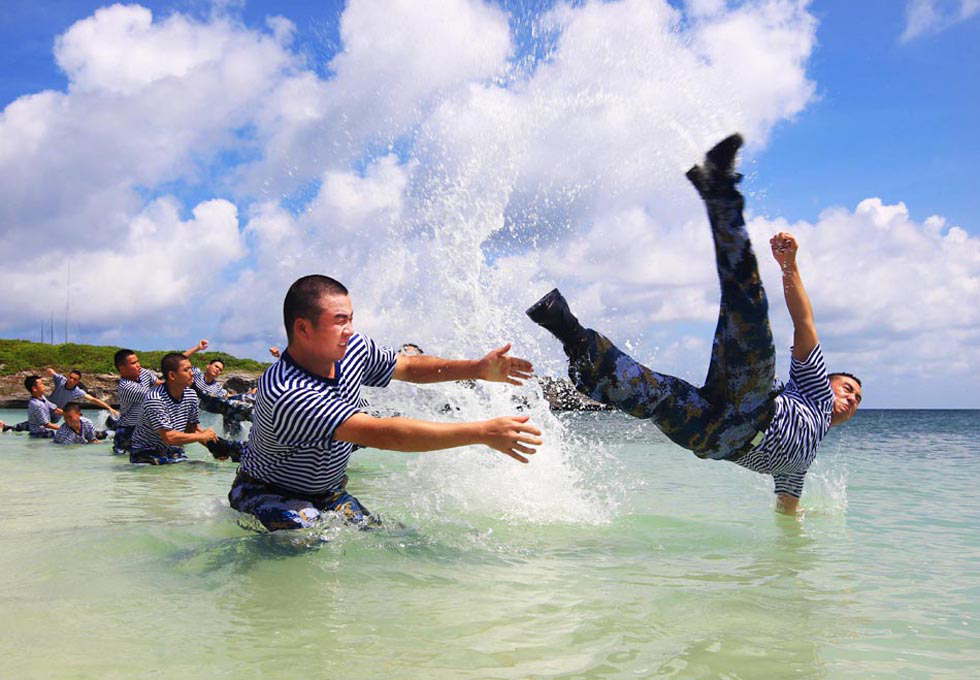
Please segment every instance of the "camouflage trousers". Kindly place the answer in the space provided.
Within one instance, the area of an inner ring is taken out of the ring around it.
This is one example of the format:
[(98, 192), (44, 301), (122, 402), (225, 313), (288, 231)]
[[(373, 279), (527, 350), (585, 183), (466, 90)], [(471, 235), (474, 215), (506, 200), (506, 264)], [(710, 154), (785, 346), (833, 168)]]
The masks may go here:
[(710, 362), (704, 386), (698, 388), (679, 378), (655, 372), (622, 352), (607, 338), (591, 329), (587, 331), (588, 341), (570, 355), (569, 375), (579, 391), (597, 401), (611, 405), (635, 417), (651, 419), (671, 440), (702, 458), (722, 459), (743, 452), (753, 438), (768, 426), (774, 411), (775, 354), (768, 316), (768, 303), (742, 215), (743, 199), (737, 193), (731, 198), (705, 200), (712, 230), (716, 263), (721, 289), (720, 311), (713, 342)]
[(339, 489), (316, 496), (288, 490), (251, 477), (239, 470), (228, 496), (231, 507), (241, 512), (255, 516), (268, 531), (301, 529), (316, 526), (324, 512), (336, 512), (344, 522), (364, 528), (378, 525), (378, 521), (357, 499), (346, 491), (347, 478), (345, 476)]
[(242, 430), (241, 423), (252, 419), (253, 403), (245, 400), (211, 396), (199, 392), (200, 405), (202, 409), (211, 413), (222, 415), (224, 432), (232, 436), (239, 436)]

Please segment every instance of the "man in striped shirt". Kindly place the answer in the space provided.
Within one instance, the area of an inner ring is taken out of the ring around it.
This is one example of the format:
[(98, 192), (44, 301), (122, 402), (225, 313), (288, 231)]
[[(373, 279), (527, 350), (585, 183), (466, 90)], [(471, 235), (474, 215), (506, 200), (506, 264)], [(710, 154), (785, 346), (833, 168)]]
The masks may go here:
[(76, 402), (70, 402), (63, 407), (63, 412), (65, 421), (55, 433), (53, 439), (53, 443), (63, 445), (88, 444), (96, 442), (98, 438), (92, 421), (82, 416), (80, 405)]
[(68, 402), (77, 402), (84, 399), (104, 409), (108, 410), (111, 416), (118, 418), (120, 414), (104, 401), (87, 393), (80, 385), (81, 373), (77, 370), (71, 370), (66, 377), (58, 373), (53, 368), (48, 368), (45, 373), (54, 381), (54, 388), (49, 396), (50, 400), (63, 409)]
[[(251, 400), (251, 395), (235, 394), (228, 391), (216, 380), (224, 370), (224, 361), (218, 357), (210, 361), (203, 372), (197, 368), (193, 368), (194, 376), (193, 386), (198, 395), (202, 409), (211, 413), (222, 415), (224, 433), (237, 437), (241, 432), (241, 422), (251, 421), (253, 406)], [(196, 346), (184, 352), (184, 356), (189, 357), (199, 351), (207, 350), (209, 343), (207, 339), (202, 339)]]
[(701, 166), (695, 166), (686, 174), (705, 202), (711, 226), (721, 290), (720, 310), (706, 383), (699, 389), (678, 378), (652, 371), (625, 354), (599, 333), (581, 326), (556, 288), (527, 310), (527, 314), (561, 340), (570, 362), (569, 375), (581, 393), (640, 418), (650, 418), (671, 440), (702, 458), (725, 460), (773, 477), (779, 512), (796, 513), (805, 475), (828, 428), (851, 419), (863, 396), (859, 379), (847, 373), (826, 374), (811, 307), (796, 263), (797, 243), (792, 235), (782, 231), (771, 239), (772, 254), (782, 268), (784, 296), (795, 328), (790, 380), (782, 390), (774, 389), (775, 356), (768, 316), (768, 304), (742, 215), (744, 200), (735, 187), (742, 177), (733, 171), (735, 157), (743, 139), (734, 134), (710, 150)]
[(24, 383), (25, 387), (31, 395), (27, 405), (28, 415), (28, 426), (29, 436), (35, 438), (51, 438), (59, 427), (53, 423), (53, 418), (62, 415), (62, 410), (45, 396), (45, 386), (42, 378), (35, 375), (25, 378)]
[(138, 355), (132, 349), (119, 349), (114, 356), (114, 363), (120, 374), (117, 390), (120, 414), (115, 427), (113, 452), (117, 454), (129, 454), (131, 438), (140, 417), (143, 402), (149, 390), (160, 383), (157, 375), (152, 371), (141, 366)]
[(311, 527), (325, 511), (337, 512), (354, 524), (372, 521), (371, 514), (346, 490), (347, 478), (345, 473), (350, 455), (357, 446), (391, 450), (422, 452), (482, 443), (523, 463), (541, 442), (538, 430), (527, 423), (528, 417), (503, 417), (481, 422), (437, 423), (399, 417), (377, 418), (359, 409), (361, 385), (384, 387), (394, 378), (417, 383), (477, 379), (515, 384), (532, 374), (530, 362), (507, 356), (510, 344), (494, 350), (478, 361), (452, 361), (428, 355), (402, 356), (353, 331), (353, 308), (347, 289), (333, 278), (314, 274), (295, 281), (284, 300), (284, 322), (289, 344), (278, 360), (259, 379), (252, 429), (228, 498), (233, 508), (254, 515), (269, 531)]
[(143, 401), (138, 422), (132, 437), (130, 459), (131, 463), (158, 465), (186, 461), (182, 445), (195, 442), (204, 444), (218, 440), (213, 429), (200, 427), (197, 395), (191, 387), (193, 376), (191, 362), (182, 354), (174, 352), (164, 356), (161, 362), (161, 371), (165, 377), (165, 382), (148, 390)]

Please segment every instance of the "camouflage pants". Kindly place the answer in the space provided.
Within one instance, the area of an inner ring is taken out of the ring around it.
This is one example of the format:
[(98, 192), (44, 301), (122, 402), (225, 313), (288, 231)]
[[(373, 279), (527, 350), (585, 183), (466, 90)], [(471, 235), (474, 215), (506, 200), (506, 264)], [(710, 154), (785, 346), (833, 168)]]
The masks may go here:
[(253, 515), (270, 531), (309, 528), (316, 525), (324, 512), (337, 512), (346, 523), (365, 528), (376, 525), (377, 521), (357, 498), (346, 492), (346, 476), (339, 490), (318, 496), (313, 496), (287, 490), (251, 477), (240, 471), (236, 477), (228, 496), (231, 507), (241, 512)]
[(713, 234), (716, 263), (721, 287), (720, 310), (705, 384), (698, 388), (677, 377), (658, 373), (642, 365), (621, 351), (607, 337), (588, 329), (589, 343), (571, 357), (569, 374), (578, 390), (595, 400), (611, 405), (637, 418), (650, 418), (671, 440), (702, 458), (722, 459), (739, 452), (760, 431), (767, 427), (773, 415), (775, 356), (768, 316), (768, 303), (742, 216), (743, 199), (737, 195), (729, 198), (705, 200)]
[(253, 403), (240, 399), (232, 399), (207, 395), (199, 392), (200, 405), (203, 410), (223, 416), (223, 426), (225, 433), (235, 436), (241, 435), (241, 422), (252, 420)]

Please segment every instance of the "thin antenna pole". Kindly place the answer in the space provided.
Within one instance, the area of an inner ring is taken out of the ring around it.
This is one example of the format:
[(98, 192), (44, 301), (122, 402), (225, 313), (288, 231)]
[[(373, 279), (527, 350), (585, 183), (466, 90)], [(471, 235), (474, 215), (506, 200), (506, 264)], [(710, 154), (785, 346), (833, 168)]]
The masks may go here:
[(66, 288), (65, 324), (64, 326), (65, 334), (65, 343), (68, 344), (69, 332), (70, 299), (71, 264), (69, 260), (67, 267)]

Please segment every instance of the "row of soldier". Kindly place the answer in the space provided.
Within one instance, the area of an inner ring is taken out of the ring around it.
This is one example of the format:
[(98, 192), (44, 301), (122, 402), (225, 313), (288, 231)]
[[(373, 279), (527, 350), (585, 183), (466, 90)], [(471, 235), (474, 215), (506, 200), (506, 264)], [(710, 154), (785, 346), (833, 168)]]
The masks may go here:
[[(128, 454), (132, 462), (157, 463), (183, 456), (179, 448), (147, 436), (145, 430), (153, 428), (152, 418), (160, 398), (169, 395), (171, 401), (186, 403), (184, 410), (193, 423), (197, 423), (199, 409), (222, 415), (225, 433), (237, 438), (241, 432), (241, 423), (251, 419), (255, 389), (237, 394), (227, 389), (217, 380), (224, 370), (224, 360), (212, 358), (203, 369), (190, 366), (189, 356), (209, 348), (208, 340), (202, 340), (184, 352), (167, 354), (161, 363), (160, 375), (142, 366), (136, 351), (122, 348), (114, 354), (114, 362), (120, 376), (117, 387), (118, 411), (105, 401), (89, 393), (81, 382), (82, 374), (77, 368), (63, 375), (51, 368), (45, 369), (45, 376), (33, 375), (25, 377), (24, 386), (28, 393), (27, 420), (15, 425), (7, 425), (0, 421), (3, 431), (26, 431), (30, 437), (48, 439), (58, 445), (92, 444), (108, 439), (108, 431), (97, 429), (92, 420), (82, 415), (82, 402), (88, 402), (108, 411), (106, 427), (114, 432), (113, 449), (116, 454)], [(220, 439), (211, 429), (204, 429), (197, 440), (209, 447), (219, 457), (237, 457), (240, 444)], [(154, 396), (150, 410), (146, 412), (145, 428), (137, 440), (137, 450), (133, 452), (133, 440), (144, 417), (144, 403), (152, 391)], [(278, 359), (279, 349), (272, 346), (270, 353)], [(191, 391), (191, 399), (183, 400), (185, 389)], [(145, 454), (148, 447), (157, 453), (149, 457)], [(51, 380), (53, 384), (49, 394), (46, 380)], [(165, 449), (170, 455), (160, 456)]]

